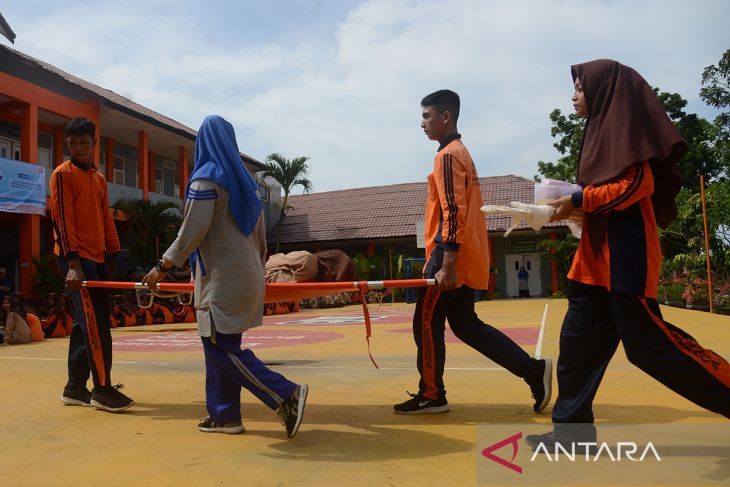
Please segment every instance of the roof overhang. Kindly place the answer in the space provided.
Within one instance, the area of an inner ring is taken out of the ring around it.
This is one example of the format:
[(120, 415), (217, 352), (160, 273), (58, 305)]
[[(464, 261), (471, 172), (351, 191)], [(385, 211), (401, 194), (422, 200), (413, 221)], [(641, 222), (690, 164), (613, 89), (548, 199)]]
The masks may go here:
[(7, 38), (10, 42), (14, 44), (14, 40), (16, 37), (16, 35), (11, 28), (1, 13), (0, 15), (0, 34)]

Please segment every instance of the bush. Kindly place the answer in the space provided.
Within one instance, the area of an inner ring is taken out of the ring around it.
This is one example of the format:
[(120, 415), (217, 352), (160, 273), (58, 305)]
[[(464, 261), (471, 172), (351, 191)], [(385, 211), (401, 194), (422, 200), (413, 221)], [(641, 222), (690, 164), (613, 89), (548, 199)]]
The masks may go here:
[(680, 282), (674, 282), (664, 283), (660, 282), (659, 287), (659, 299), (668, 302), (683, 302), (685, 298), (683, 296), (686, 287), (686, 283)]

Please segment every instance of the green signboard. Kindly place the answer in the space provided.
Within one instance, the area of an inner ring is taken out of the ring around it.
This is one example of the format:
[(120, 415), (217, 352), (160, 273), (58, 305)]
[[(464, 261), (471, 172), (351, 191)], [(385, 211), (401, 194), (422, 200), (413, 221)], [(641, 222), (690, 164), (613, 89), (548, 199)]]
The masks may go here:
[(516, 239), (512, 241), (512, 253), (533, 253), (537, 252), (537, 240), (531, 239), (532, 240)]

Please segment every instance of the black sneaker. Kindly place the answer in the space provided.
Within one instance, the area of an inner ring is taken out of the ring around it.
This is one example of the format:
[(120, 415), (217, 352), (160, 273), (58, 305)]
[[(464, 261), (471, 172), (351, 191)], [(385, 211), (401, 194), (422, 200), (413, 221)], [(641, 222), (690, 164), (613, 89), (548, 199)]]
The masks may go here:
[(209, 416), (201, 419), (198, 425), (198, 429), (203, 432), (214, 432), (230, 434), (236, 434), (246, 432), (241, 420), (236, 422), (221, 424), (214, 422)]
[(535, 401), (533, 408), (535, 412), (542, 412), (550, 402), (552, 389), (552, 362), (550, 358), (546, 359), (536, 360), (536, 364), (537, 370), (525, 379), (530, 387), (532, 396)]
[(67, 385), (64, 389), (61, 399), (62, 402), (67, 405), (83, 406), (88, 407), (92, 406), (91, 401), (92, 395), (85, 386), (81, 389), (75, 388), (69, 388)]
[(119, 391), (125, 386), (122, 384), (118, 384), (114, 386), (95, 387), (92, 392), (91, 405), (95, 406), (96, 408), (111, 412), (119, 412), (127, 409), (134, 405), (134, 401)]
[(282, 403), (278, 409), (277, 413), (286, 429), (287, 437), (292, 439), (296, 434), (302, 422), (308, 391), (308, 387), (305, 383), (297, 386), (291, 397)]
[(394, 412), (398, 414), (431, 414), (449, 412), (449, 407), (445, 398), (434, 400), (425, 398), (419, 394), (415, 394), (407, 393), (413, 398), (402, 403), (393, 406)]

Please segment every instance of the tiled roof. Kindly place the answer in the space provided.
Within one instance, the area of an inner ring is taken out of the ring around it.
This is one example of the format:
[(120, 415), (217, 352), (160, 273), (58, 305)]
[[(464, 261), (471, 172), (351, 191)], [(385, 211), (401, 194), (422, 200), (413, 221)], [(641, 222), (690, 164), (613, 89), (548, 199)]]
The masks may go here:
[[(350, 189), (290, 196), (288, 210), (285, 217), (268, 233), (267, 240), (271, 243), (296, 243), (407, 237), (416, 235), (416, 223), (424, 220), (427, 191), (427, 182)], [(507, 205), (512, 201), (533, 202), (534, 194), (534, 181), (520, 176), (508, 175), (479, 178), (484, 204)], [(505, 232), (512, 220), (507, 216), (491, 216), (487, 220), (489, 232)], [(524, 222), (519, 228), (527, 228)], [(565, 225), (550, 224), (561, 227)]]
[[(41, 69), (89, 92), (103, 99), (105, 103), (121, 111), (132, 114), (149, 122), (194, 140), (197, 135), (197, 131), (114, 92), (77, 77), (41, 60), (32, 57), (22, 52), (0, 44), (0, 49), (3, 49), (29, 63), (35, 65)], [(242, 153), (247, 161), (263, 168), (264, 164), (254, 158)]]

